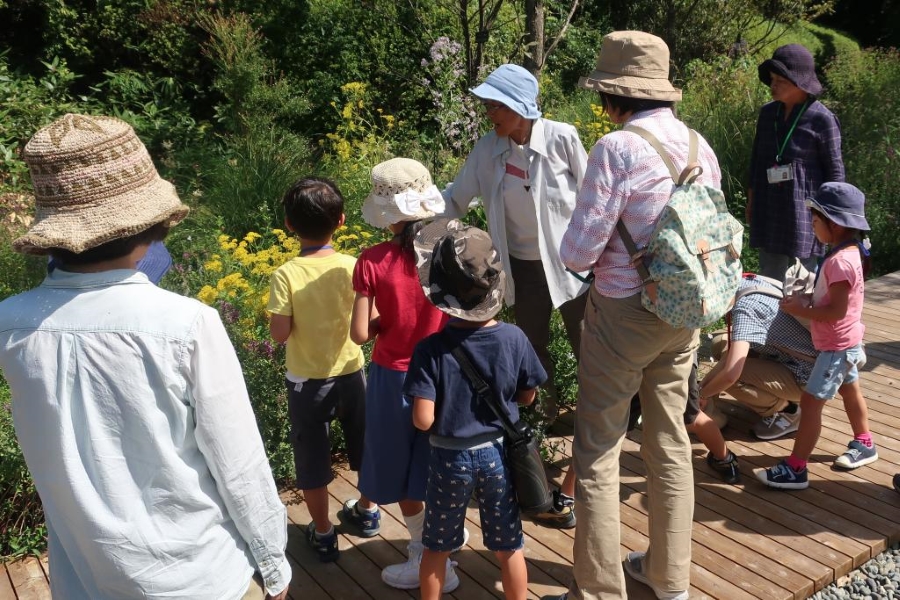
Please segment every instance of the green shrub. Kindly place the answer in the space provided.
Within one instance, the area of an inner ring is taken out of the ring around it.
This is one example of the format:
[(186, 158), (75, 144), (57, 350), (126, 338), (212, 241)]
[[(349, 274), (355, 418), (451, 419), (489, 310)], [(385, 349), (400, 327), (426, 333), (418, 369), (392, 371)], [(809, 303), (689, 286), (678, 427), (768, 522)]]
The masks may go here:
[(46, 530), (42, 505), (35, 489), (17, 441), (13, 428), (10, 410), (10, 390), (5, 380), (0, 376), (0, 558), (20, 557), (29, 554), (38, 554), (44, 550), (46, 545)]
[(870, 236), (873, 244), (873, 266), (877, 275), (900, 269), (900, 239), (896, 233), (900, 225), (900, 179), (895, 175), (900, 167), (900, 100), (897, 93), (900, 88), (900, 53), (896, 50), (868, 50), (841, 56), (828, 68), (829, 96), (833, 102), (833, 108), (841, 122), (843, 141), (843, 153), (847, 181), (859, 187), (867, 196), (866, 215), (872, 231)]

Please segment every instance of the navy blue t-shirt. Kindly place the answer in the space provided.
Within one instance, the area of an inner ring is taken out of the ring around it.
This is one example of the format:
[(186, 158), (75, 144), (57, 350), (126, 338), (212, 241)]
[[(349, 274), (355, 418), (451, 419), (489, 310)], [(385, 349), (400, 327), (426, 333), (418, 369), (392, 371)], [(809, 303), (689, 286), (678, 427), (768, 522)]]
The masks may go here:
[(538, 387), (547, 379), (547, 375), (525, 334), (516, 326), (504, 322), (495, 325), (478, 328), (464, 328), (447, 325), (443, 331), (431, 335), (419, 342), (414, 350), (404, 384), (404, 394), (410, 398), (419, 397), (435, 401), (435, 421), (430, 432), (436, 435), (455, 438), (468, 438), (492, 432), (503, 433), (502, 425), (489, 406), (479, 400), (473, 387), (448, 348), (460, 343), (476, 369), (509, 409), (511, 421), (516, 422), (519, 418), (518, 407), (515, 400), (516, 391)]

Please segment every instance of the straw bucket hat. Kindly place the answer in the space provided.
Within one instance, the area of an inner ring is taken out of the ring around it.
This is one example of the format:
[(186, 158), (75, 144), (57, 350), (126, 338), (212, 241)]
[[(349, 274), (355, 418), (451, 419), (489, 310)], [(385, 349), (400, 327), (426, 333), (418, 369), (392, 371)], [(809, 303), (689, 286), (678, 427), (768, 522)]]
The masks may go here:
[(469, 321), (487, 321), (494, 317), (502, 307), (505, 290), (505, 277), (499, 255), (487, 233), (475, 227), (463, 225), (459, 220), (437, 219), (426, 225), (416, 236), (414, 243), (419, 279), (426, 297), (438, 309), (454, 317)]
[(579, 82), (580, 87), (624, 97), (668, 101), (680, 101), (683, 93), (671, 84), (668, 78), (669, 72), (670, 53), (667, 45), (661, 38), (648, 33), (637, 31), (617, 31), (604, 36), (594, 71), (586, 77), (582, 77)]
[(362, 205), (362, 215), (366, 222), (377, 228), (385, 228), (393, 224), (406, 221), (414, 221), (432, 217), (444, 211), (445, 207), (443, 196), (434, 184), (427, 168), (417, 161), (406, 158), (395, 158), (375, 165), (371, 174), (373, 189)]
[(47, 254), (51, 248), (60, 248), (77, 254), (113, 240), (131, 236), (163, 222), (171, 226), (183, 220), (189, 210), (180, 200), (173, 185), (159, 177), (146, 149), (130, 125), (116, 118), (68, 114), (36, 132), (24, 149), (24, 158), (30, 170), (35, 193), (36, 214), (34, 223), (27, 233), (13, 241), (13, 249), (27, 254)]

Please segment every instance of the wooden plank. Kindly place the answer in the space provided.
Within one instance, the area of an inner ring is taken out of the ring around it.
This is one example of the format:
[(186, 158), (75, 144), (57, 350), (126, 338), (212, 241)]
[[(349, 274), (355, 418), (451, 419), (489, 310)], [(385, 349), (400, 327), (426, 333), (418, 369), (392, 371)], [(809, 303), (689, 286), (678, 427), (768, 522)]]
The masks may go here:
[(0, 563), (0, 600), (16, 600), (16, 596), (6, 568), (6, 564)]
[(10, 581), (19, 600), (49, 600), (51, 596), (48, 582), (38, 559), (32, 556), (23, 559), (8, 563), (6, 565)]

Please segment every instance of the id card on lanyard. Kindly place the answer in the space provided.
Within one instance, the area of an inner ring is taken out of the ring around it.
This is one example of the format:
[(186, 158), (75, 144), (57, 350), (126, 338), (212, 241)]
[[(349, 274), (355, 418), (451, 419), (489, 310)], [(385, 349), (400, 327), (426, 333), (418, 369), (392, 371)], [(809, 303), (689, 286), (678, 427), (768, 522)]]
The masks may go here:
[[(798, 123), (808, 106), (809, 100), (807, 99), (802, 106), (790, 127), (785, 137), (779, 147), (775, 159), (775, 165), (766, 170), (768, 184), (775, 184), (794, 180), (794, 169), (792, 163), (782, 164), (782, 160), (783, 154), (795, 130)], [(778, 124), (781, 108), (780, 106), (774, 122), (775, 132), (776, 145), (777, 143)]]

